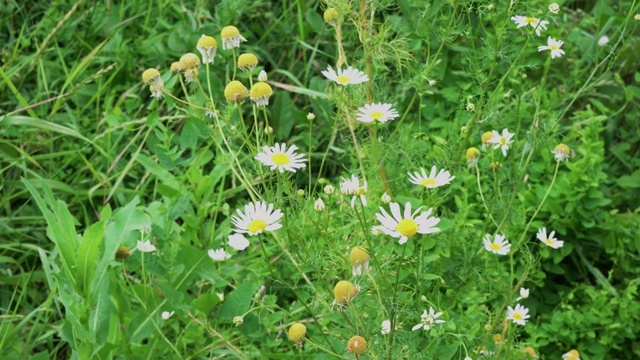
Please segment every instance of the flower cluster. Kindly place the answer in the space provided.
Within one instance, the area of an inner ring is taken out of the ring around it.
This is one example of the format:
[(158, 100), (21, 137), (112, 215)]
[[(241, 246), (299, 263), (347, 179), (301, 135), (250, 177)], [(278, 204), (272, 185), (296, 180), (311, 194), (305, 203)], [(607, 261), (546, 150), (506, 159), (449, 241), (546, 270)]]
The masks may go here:
[[(534, 17), (517, 15), (510, 18), (516, 24), (518, 29), (520, 28), (529, 27), (533, 28), (535, 33), (539, 38), (541, 35), (541, 31), (546, 31), (549, 21), (536, 18)], [(547, 45), (538, 46), (538, 52), (549, 50), (551, 54), (551, 58), (554, 59), (565, 54), (561, 47), (563, 45), (563, 41), (548, 36)], [(554, 3), (549, 6), (549, 12), (553, 14), (557, 14), (559, 10), (559, 6)]]

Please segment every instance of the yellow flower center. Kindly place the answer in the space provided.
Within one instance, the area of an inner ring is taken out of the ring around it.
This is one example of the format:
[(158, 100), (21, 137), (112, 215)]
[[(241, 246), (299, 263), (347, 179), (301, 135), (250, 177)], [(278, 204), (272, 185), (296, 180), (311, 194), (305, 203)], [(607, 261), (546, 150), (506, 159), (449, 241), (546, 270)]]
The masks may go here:
[(543, 241), (547, 244), (550, 245), (554, 244), (553, 243), (553, 241), (551, 239), (547, 238)]
[(536, 19), (532, 17), (527, 17), (525, 20), (526, 23), (529, 24), (534, 24), (536, 23)]
[(251, 233), (256, 233), (261, 232), (265, 230), (268, 224), (264, 221), (259, 219), (256, 219), (251, 222), (248, 226), (248, 231)]
[(506, 137), (502, 137), (501, 136), (500, 141), (502, 145), (506, 145), (507, 141)]
[(284, 153), (277, 153), (279, 154), (274, 154), (271, 159), (276, 165), (285, 165), (290, 163), (290, 159), (289, 156)]
[(551, 45), (550, 48), (552, 51), (555, 50), (556, 50), (559, 48), (555, 45)]
[(417, 233), (418, 229), (418, 224), (414, 221), (410, 219), (404, 219), (400, 221), (396, 227), (396, 230), (402, 235), (408, 237), (414, 236)]
[(502, 248), (501, 245), (494, 243), (493, 242), (490, 246), (491, 249), (495, 251), (498, 251)]
[(383, 116), (384, 114), (382, 112), (378, 111), (375, 111), (370, 114), (370, 117), (375, 120), (380, 120)]
[(364, 187), (360, 187), (358, 193), (360, 195), (365, 195), (366, 193), (366, 189)]
[(341, 84), (345, 84), (351, 81), (350, 77), (344, 76), (345, 75), (341, 75), (337, 77), (338, 82)]
[(421, 185), (426, 187), (429, 186), (435, 186), (436, 184), (436, 183), (435, 179), (431, 179), (429, 178), (422, 181)]
[(513, 314), (513, 319), (518, 320), (522, 320), (523, 318), (521, 314), (520, 313), (517, 313)]

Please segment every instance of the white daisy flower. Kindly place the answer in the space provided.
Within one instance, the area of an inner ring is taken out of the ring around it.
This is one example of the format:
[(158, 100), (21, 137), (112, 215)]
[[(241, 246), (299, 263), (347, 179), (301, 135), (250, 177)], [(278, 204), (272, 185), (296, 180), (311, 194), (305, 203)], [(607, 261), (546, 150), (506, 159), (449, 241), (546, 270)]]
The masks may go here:
[(509, 132), (508, 129), (504, 128), (501, 134), (496, 131), (492, 131), (493, 137), (487, 142), (493, 144), (493, 148), (496, 149), (501, 148), (503, 154), (506, 158), (507, 151), (509, 148), (509, 144), (513, 143), (512, 137), (513, 139), (514, 134)]
[(381, 333), (384, 335), (389, 334), (391, 330), (391, 324), (390, 320), (384, 320), (381, 325)]
[(344, 196), (352, 196), (351, 205), (352, 208), (355, 207), (355, 200), (359, 197), (361, 202), (363, 206), (367, 206), (366, 194), (368, 187), (367, 181), (365, 179), (361, 187), (358, 177), (354, 175), (349, 179), (343, 178), (343, 180), (340, 184), (340, 188), (341, 192)]
[(161, 317), (163, 320), (167, 320), (172, 316), (173, 316), (175, 312), (173, 311), (171, 312), (165, 311), (161, 313)]
[(420, 168), (421, 172), (416, 172), (412, 173), (408, 172), (410, 182), (417, 185), (423, 186), (426, 188), (434, 188), (446, 185), (450, 183), (455, 177), (451, 175), (449, 171), (442, 169), (438, 172), (436, 166), (433, 166), (428, 176), (424, 168)]
[(486, 234), (483, 240), (483, 243), (486, 250), (493, 253), (501, 255), (507, 255), (510, 251), (511, 245), (505, 238), (505, 236), (498, 234), (496, 234), (493, 241), (491, 241), (491, 234)]
[(356, 120), (362, 122), (367, 123), (376, 122), (384, 123), (393, 120), (399, 116), (398, 112), (393, 108), (391, 104), (374, 103), (370, 104), (367, 104), (359, 108), (356, 116)]
[(306, 167), (303, 154), (297, 154), (294, 152), (298, 149), (296, 145), (291, 145), (288, 150), (285, 143), (279, 144), (276, 143), (274, 147), (264, 146), (262, 152), (256, 155), (256, 159), (266, 166), (269, 166), (271, 171), (277, 169), (282, 173), (285, 171), (296, 172), (296, 170)]
[(217, 261), (223, 261), (230, 258), (232, 256), (226, 252), (224, 248), (221, 248), (216, 250), (212, 249), (208, 250), (208, 255), (212, 260)]
[(249, 241), (243, 234), (239, 233), (234, 233), (228, 237), (228, 242), (229, 246), (230, 246), (236, 250), (241, 251), (245, 250), (250, 244)]
[(259, 201), (259, 202), (247, 204), (244, 208), (244, 213), (239, 209), (237, 209), (237, 216), (231, 216), (231, 221), (235, 227), (234, 231), (240, 234), (248, 233), (251, 236), (267, 231), (274, 231), (279, 229), (283, 226), (278, 221), (285, 215), (278, 209), (274, 209), (274, 205)]
[(156, 249), (156, 247), (148, 240), (144, 241), (137, 241), (136, 248), (138, 250), (145, 253), (149, 253), (155, 251)]
[(441, 220), (435, 217), (430, 217), (432, 212), (432, 208), (416, 217), (423, 207), (419, 207), (412, 214), (410, 202), (405, 204), (404, 214), (401, 215), (400, 204), (393, 202), (390, 205), (391, 215), (380, 206), (380, 213), (376, 213), (376, 217), (382, 225), (381, 230), (388, 235), (400, 239), (399, 244), (401, 245), (407, 242), (409, 237), (412, 237), (417, 234), (428, 234), (437, 232), (441, 229), (435, 227)]
[(515, 309), (508, 305), (507, 318), (508, 320), (512, 320), (515, 323), (521, 325), (525, 325), (526, 320), (530, 318), (530, 315), (528, 315), (528, 309), (519, 304), (516, 304)]
[(442, 323), (446, 322), (444, 320), (438, 319), (443, 313), (438, 311), (437, 314), (431, 306), (428, 313), (425, 309), (421, 317), (421, 322), (418, 324), (412, 327), (412, 332), (420, 329), (429, 330), (436, 324)]
[(548, 42), (546, 46), (538, 46), (538, 50), (539, 52), (547, 50), (550, 50), (552, 59), (557, 58), (555, 57), (560, 57), (565, 54), (563, 50), (559, 49), (563, 45), (563, 41), (554, 39), (549, 36), (548, 38)]
[(519, 293), (520, 296), (516, 299), (516, 302), (529, 297), (529, 289), (523, 288), (524, 287), (520, 288)]
[(322, 72), (323, 75), (329, 79), (339, 84), (344, 86), (352, 84), (358, 84), (369, 81), (368, 77), (365, 73), (350, 66), (344, 71), (339, 68), (337, 73), (333, 70), (331, 66), (328, 66), (327, 70)]
[(557, 249), (563, 247), (564, 242), (557, 239), (554, 235), (555, 235), (555, 231), (551, 231), (551, 232), (547, 237), (547, 232), (545, 227), (541, 228), (538, 232), (536, 237), (546, 245), (554, 249)]
[(528, 25), (535, 29), (536, 35), (540, 37), (540, 30), (546, 30), (546, 26), (550, 23), (548, 21), (540, 20), (536, 18), (532, 17), (518, 16), (511, 17), (511, 20), (517, 24), (517, 28), (524, 27)]

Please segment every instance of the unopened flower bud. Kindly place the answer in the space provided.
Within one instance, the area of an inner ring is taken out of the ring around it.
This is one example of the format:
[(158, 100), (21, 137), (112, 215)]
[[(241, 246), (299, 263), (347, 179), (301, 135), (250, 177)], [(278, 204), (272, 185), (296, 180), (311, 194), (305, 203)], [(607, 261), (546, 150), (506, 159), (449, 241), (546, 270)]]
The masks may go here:
[(237, 316), (233, 318), (233, 323), (236, 325), (234, 326), (239, 326), (243, 324), (243, 316)]
[(316, 118), (314, 113), (308, 113), (307, 115), (307, 119), (308, 121), (312, 121), (316, 119), (314, 118)]
[(549, 12), (553, 13), (554, 14), (558, 14), (559, 12), (560, 7), (559, 6), (557, 3), (551, 3), (548, 8)]
[(335, 187), (331, 185), (326, 185), (324, 188), (324, 193), (327, 195), (333, 195), (335, 191)]
[(320, 212), (321, 212), (325, 209), (325, 205), (322, 199), (320, 198), (319, 198), (315, 201), (314, 206), (314, 210)]

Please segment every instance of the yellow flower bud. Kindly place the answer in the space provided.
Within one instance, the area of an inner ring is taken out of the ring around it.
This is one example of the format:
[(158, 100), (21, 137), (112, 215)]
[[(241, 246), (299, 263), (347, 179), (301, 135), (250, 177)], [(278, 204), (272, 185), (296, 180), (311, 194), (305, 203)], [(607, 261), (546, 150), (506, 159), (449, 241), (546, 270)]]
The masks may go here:
[(326, 22), (332, 25), (336, 25), (341, 22), (340, 21), (340, 14), (338, 10), (334, 8), (327, 8), (324, 13), (323, 15), (325, 22)]

